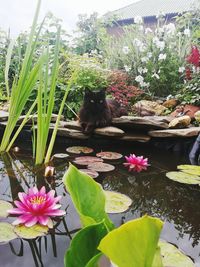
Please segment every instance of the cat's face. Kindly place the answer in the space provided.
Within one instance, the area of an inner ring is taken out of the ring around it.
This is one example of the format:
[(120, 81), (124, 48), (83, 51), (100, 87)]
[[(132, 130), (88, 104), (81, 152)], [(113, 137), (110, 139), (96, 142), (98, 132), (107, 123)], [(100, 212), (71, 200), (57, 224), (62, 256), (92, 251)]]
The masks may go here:
[(84, 104), (88, 106), (88, 107), (100, 109), (103, 108), (106, 102), (105, 97), (105, 90), (97, 91), (91, 91), (87, 89), (85, 90), (84, 103)]

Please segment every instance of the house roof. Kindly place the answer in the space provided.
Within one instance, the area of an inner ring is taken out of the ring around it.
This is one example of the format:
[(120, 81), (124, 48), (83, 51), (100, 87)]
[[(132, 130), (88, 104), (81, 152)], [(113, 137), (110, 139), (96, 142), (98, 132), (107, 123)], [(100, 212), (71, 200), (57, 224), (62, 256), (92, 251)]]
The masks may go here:
[(194, 7), (198, 6), (199, 8), (199, 1), (197, 0), (141, 0), (139, 1), (134, 3), (120, 9), (110, 12), (106, 13), (106, 17), (109, 17), (116, 16), (118, 20), (125, 20), (133, 18), (137, 16), (146, 17), (155, 16), (162, 12), (162, 14), (169, 14), (180, 13), (188, 11), (190, 11), (195, 8)]

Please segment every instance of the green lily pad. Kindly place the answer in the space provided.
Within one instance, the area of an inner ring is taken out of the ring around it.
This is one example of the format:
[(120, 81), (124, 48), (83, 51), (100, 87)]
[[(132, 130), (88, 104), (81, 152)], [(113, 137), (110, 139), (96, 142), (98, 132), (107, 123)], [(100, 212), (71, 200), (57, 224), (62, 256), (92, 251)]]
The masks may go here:
[(109, 152), (100, 152), (96, 154), (96, 156), (102, 158), (102, 159), (111, 160), (117, 160), (123, 157), (123, 155), (119, 153), (113, 152), (107, 151)]
[(69, 157), (69, 155), (65, 153), (56, 153), (58, 154), (54, 154), (53, 157), (53, 158), (60, 159), (64, 159)]
[(127, 196), (123, 194), (116, 192), (112, 191), (108, 191), (104, 190), (105, 196), (106, 196), (105, 211), (108, 213), (121, 213), (126, 211), (132, 203), (132, 200)]
[(166, 173), (166, 176), (170, 179), (174, 181), (176, 181), (180, 183), (189, 184), (200, 184), (200, 176), (198, 176), (186, 173), (179, 171), (174, 171)]
[(113, 171), (115, 168), (113, 165), (101, 162), (95, 162), (93, 163), (92, 163), (88, 165), (88, 169), (89, 169), (99, 172), (106, 172)]
[(66, 150), (67, 152), (75, 154), (81, 154), (81, 153), (85, 154), (89, 154), (93, 152), (93, 149), (88, 147), (82, 146), (71, 146), (73, 147), (68, 147)]
[(15, 233), (20, 237), (26, 239), (33, 239), (42, 236), (46, 235), (48, 232), (48, 226), (44, 226), (39, 224), (37, 224), (31, 227), (27, 227), (23, 225), (19, 225), (14, 228)]
[(199, 175), (200, 177), (200, 166), (192, 165), (178, 165), (177, 168), (182, 171), (190, 174)]
[(161, 249), (161, 253), (163, 265), (165, 267), (169, 267), (167, 266), (174, 267), (195, 267), (195, 265), (193, 261), (187, 256), (173, 245), (169, 243), (163, 241), (159, 241), (159, 243), (158, 244)]
[(9, 202), (2, 200), (0, 200), (0, 217), (6, 218), (8, 215), (7, 209), (8, 210), (13, 208), (12, 204), (9, 203)]
[(0, 243), (3, 243), (8, 242), (12, 240), (17, 238), (17, 236), (14, 231), (14, 226), (9, 223), (5, 222), (0, 222)]

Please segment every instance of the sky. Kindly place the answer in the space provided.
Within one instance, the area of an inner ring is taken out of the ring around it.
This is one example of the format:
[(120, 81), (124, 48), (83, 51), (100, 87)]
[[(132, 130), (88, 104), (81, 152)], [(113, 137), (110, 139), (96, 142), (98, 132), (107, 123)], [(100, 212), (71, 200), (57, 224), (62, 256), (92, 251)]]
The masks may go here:
[[(112, 11), (121, 8), (139, 0), (102, 0), (98, 1), (92, 0), (54, 0), (42, 0), (42, 3), (40, 15), (40, 21), (49, 10), (57, 17), (63, 20), (63, 24), (65, 29), (70, 33), (75, 29), (75, 26), (78, 19), (78, 14), (91, 14), (96, 11), (100, 15), (102, 15), (109, 11)], [(0, 29), (6, 30), (10, 29), (11, 35), (15, 36), (22, 31), (29, 29), (32, 21), (37, 1), (38, 0), (0, 0)]]

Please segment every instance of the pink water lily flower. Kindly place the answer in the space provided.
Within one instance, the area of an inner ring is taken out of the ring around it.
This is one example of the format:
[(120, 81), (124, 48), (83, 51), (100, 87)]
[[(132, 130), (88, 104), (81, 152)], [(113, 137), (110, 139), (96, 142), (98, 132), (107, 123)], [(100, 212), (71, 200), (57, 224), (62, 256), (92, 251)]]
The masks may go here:
[(54, 197), (56, 191), (52, 190), (47, 193), (45, 187), (44, 186), (39, 190), (38, 191), (37, 187), (30, 188), (27, 194), (19, 191), (18, 196), (20, 201), (17, 200), (13, 202), (17, 208), (14, 208), (10, 210), (8, 210), (8, 213), (14, 215), (19, 215), (19, 216), (13, 223), (14, 225), (23, 224), (28, 227), (30, 227), (38, 223), (45, 226), (51, 224), (51, 217), (60, 216), (62, 216), (66, 214), (66, 212), (58, 209), (62, 206), (60, 204), (56, 204), (60, 201), (61, 197), (61, 196)]
[(146, 170), (149, 165), (148, 162), (148, 158), (143, 158), (143, 156), (137, 156), (134, 154), (130, 154), (130, 156), (125, 156), (125, 158), (127, 162), (122, 164), (125, 164), (123, 165), (129, 168), (129, 171), (133, 171), (140, 172), (143, 170)]

